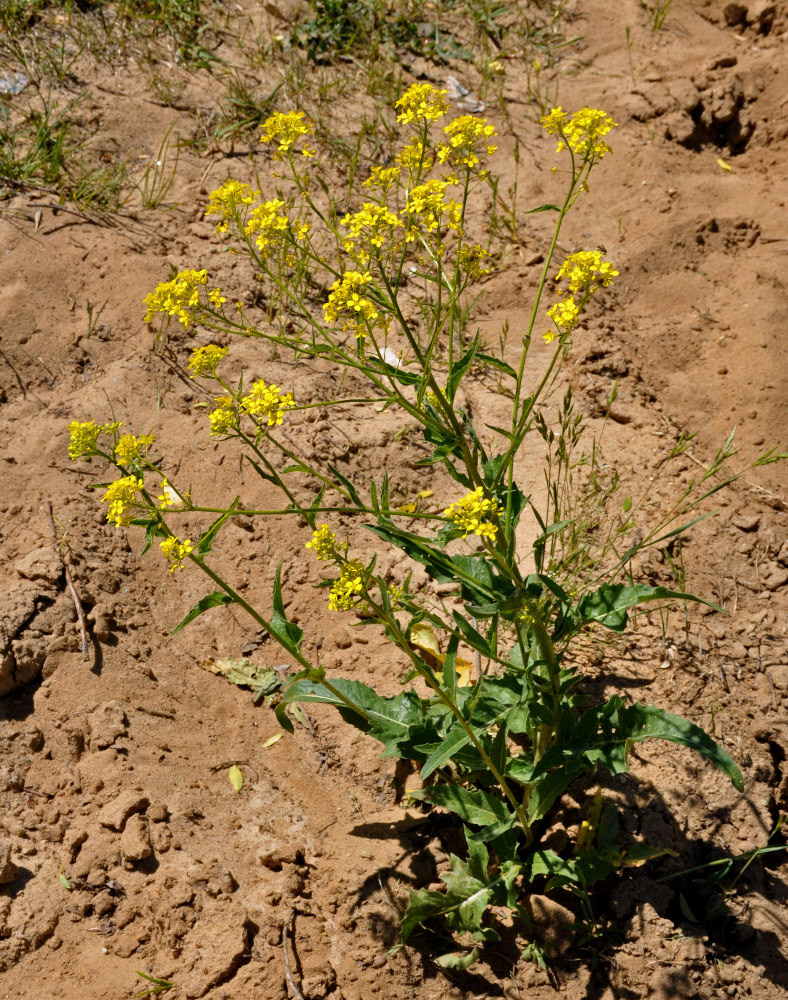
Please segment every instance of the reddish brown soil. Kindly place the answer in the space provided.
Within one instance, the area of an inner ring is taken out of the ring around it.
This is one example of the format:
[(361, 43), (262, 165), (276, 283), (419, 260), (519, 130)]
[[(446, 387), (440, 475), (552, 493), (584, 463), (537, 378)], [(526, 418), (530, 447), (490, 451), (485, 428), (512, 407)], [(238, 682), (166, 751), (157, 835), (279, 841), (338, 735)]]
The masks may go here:
[[(595, 900), (607, 933), (581, 954), (562, 925), (573, 918), (569, 900), (537, 901), (538, 934), (553, 943), (554, 965), (545, 973), (525, 963), (505, 943), (467, 974), (447, 976), (415, 947), (387, 957), (407, 887), (435, 882), (458, 838), (446, 818), (403, 807), (393, 765), (328, 711), (267, 748), (278, 727), (270, 709), (253, 705), (247, 692), (200, 668), (207, 658), (248, 656), (265, 667), (288, 660), (238, 612), (216, 610), (173, 638), (170, 631), (207, 588), (195, 571), (170, 576), (155, 554), (140, 560), (140, 533), (110, 528), (92, 485), (110, 474), (67, 460), (68, 421), (118, 417), (132, 430), (153, 432), (172, 466), (208, 501), (273, 502), (257, 482), (240, 478), (236, 453), (208, 438), (197, 389), (183, 374), (192, 339), (178, 333), (157, 353), (140, 302), (173, 265), (203, 267), (238, 298), (248, 294), (249, 274), (226, 255), (202, 214), (207, 192), (230, 172), (243, 178), (247, 163), (215, 145), (206, 155), (183, 151), (169, 210), (92, 220), (52, 208), (54, 198), (30, 191), (5, 202), (0, 222), (0, 523), (5, 597), (0, 616), (0, 996), (15, 1000), (129, 997), (142, 988), (135, 969), (175, 981), (174, 997), (273, 1000), (287, 996), (282, 939), (287, 922), (294, 977), (307, 1000), (417, 997), (644, 998), (788, 997), (788, 885), (782, 853), (755, 861), (730, 895), (726, 918), (709, 919), (716, 900), (691, 887), (682, 897), (663, 875), (762, 845), (788, 803), (787, 513), (784, 466), (763, 466), (717, 498), (717, 515), (692, 529), (685, 551), (690, 588), (724, 605), (728, 614), (673, 611), (663, 640), (658, 623), (642, 625), (627, 644), (587, 651), (590, 695), (621, 693), (680, 713), (713, 730), (746, 774), (743, 795), (701, 759), (667, 744), (648, 743), (633, 756), (631, 775), (608, 781), (606, 794), (621, 801), (628, 830), (678, 853), (623, 875)], [(618, 399), (602, 436), (604, 454), (633, 494), (649, 480), (681, 431), (698, 431), (690, 456), (656, 491), (654, 513), (709, 462), (734, 425), (743, 465), (772, 445), (784, 447), (788, 418), (786, 326), (788, 18), (781, 4), (744, 2), (748, 18), (728, 26), (722, 0), (676, 0), (663, 32), (652, 32), (636, 0), (569, 3), (567, 34), (582, 36), (557, 66), (561, 105), (605, 107), (620, 124), (613, 146), (561, 238), (565, 249), (603, 244), (621, 272), (617, 287), (579, 333), (560, 388), (570, 383), (594, 433), (602, 432), (601, 407), (618, 378)], [(309, 533), (269, 522), (229, 524), (217, 548), (218, 566), (265, 608), (275, 567), (282, 561), (288, 607), (327, 669), (397, 690), (399, 669), (380, 638), (327, 611), (317, 572), (302, 549)], [(134, 64), (113, 75), (86, 57), (75, 72), (100, 129), (95, 140), (131, 158), (152, 156), (169, 127), (185, 136), (195, 133), (195, 114), (156, 104)], [(394, 418), (363, 420), (350, 410), (340, 418), (294, 419), (290, 432), (298, 446), (363, 472), (385, 466), (402, 493), (449, 489), (443, 478), (413, 468), (418, 446), (393, 441)], [(488, 110), (503, 136), (497, 164), (508, 185), (514, 135), (522, 142), (518, 198), (523, 209), (557, 197), (552, 140), (539, 134), (517, 64), (510, 64), (504, 92), (509, 118)], [(477, 321), (492, 339), (506, 317), (517, 342), (548, 231), (539, 215), (521, 229), (524, 246), (486, 286)], [(289, 386), (302, 401), (325, 399), (332, 373), (278, 360), (250, 341), (231, 347), (236, 369)], [(76, 588), (89, 612), (90, 658), (83, 657), (71, 598), (45, 513), (49, 501)], [(210, 109), (211, 77), (184, 74), (183, 108)], [(502, 405), (481, 382), (467, 388), (468, 403), (482, 413)], [(673, 583), (666, 562), (651, 556), (640, 568), (647, 580)], [(226, 778), (230, 763), (241, 765), (246, 785), (236, 794)], [(107, 306), (89, 337), (86, 301)], [(419, 65), (438, 84), (446, 69)], [(373, 550), (359, 532), (359, 553)]]

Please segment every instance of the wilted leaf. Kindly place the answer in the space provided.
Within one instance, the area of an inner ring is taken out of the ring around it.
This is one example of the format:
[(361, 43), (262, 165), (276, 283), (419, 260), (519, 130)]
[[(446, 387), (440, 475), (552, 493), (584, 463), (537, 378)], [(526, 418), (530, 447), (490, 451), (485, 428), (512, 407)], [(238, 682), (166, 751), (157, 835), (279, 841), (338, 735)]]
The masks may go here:
[(230, 783), (236, 792), (240, 792), (244, 784), (244, 779), (242, 771), (238, 766), (234, 764), (230, 768), (228, 772), (228, 778)]
[(263, 695), (271, 693), (279, 688), (282, 682), (281, 675), (274, 669), (256, 665), (244, 658), (239, 660), (228, 658), (215, 660), (210, 658), (201, 663), (202, 667), (217, 675), (222, 676), (229, 682), (238, 686), (248, 687)]
[(267, 748), (273, 745), (281, 739), (284, 733), (280, 732), (268, 738), (262, 745), (263, 748)]
[(431, 626), (424, 622), (418, 622), (411, 627), (409, 639), (410, 645), (418, 650), (424, 660), (433, 670), (439, 669), (443, 662), (443, 658), (437, 637)]

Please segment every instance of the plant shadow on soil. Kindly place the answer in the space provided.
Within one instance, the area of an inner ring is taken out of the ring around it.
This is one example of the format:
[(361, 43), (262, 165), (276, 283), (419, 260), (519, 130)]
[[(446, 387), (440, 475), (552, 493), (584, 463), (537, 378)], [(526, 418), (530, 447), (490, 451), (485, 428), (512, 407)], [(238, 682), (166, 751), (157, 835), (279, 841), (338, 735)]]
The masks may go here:
[[(600, 936), (579, 950), (568, 942), (566, 925), (538, 927), (536, 939), (560, 941), (562, 953), (548, 955), (548, 974), (555, 987), (581, 963), (592, 966), (593, 974), (585, 995), (586, 1000), (599, 1000), (611, 990), (621, 1000), (636, 1000), (640, 995), (612, 979), (616, 951), (625, 941), (643, 937), (643, 928), (636, 926), (642, 904), (650, 904), (657, 914), (675, 926), (674, 941), (697, 939), (707, 963), (732, 961), (739, 957), (776, 985), (788, 988), (788, 972), (779, 946), (788, 931), (788, 924), (771, 932), (755, 927), (746, 919), (747, 905), (738, 914), (727, 905), (724, 880), (709, 874), (714, 868), (683, 874), (689, 869), (730, 857), (714, 842), (719, 829), (731, 818), (728, 807), (713, 810), (703, 838), (688, 838), (660, 792), (649, 782), (639, 781), (631, 772), (625, 776), (600, 775), (586, 783), (591, 792), (598, 781), (607, 793), (616, 793), (621, 813), (628, 811), (644, 820), (650, 817), (661, 836), (654, 846), (667, 847), (675, 855), (651, 861), (649, 875), (640, 869), (613, 875), (596, 885), (591, 892), (591, 903)], [(428, 811), (421, 820), (409, 816), (398, 822), (359, 824), (351, 833), (364, 839), (398, 840), (403, 851), (396, 863), (371, 873), (356, 893), (356, 908), (383, 889), (391, 905), (390, 917), (379, 910), (368, 927), (387, 949), (398, 942), (398, 923), (389, 886), (416, 888), (439, 882), (439, 864), (450, 853), (465, 855), (465, 842), (461, 824), (451, 815)], [(738, 882), (738, 900), (755, 891), (778, 906), (788, 905), (788, 892), (777, 871), (788, 867), (788, 854), (781, 852), (756, 858)], [(407, 945), (422, 955), (424, 978), (447, 978), (468, 992), (502, 996), (504, 988), (471, 971), (447, 973), (432, 961), (441, 943), (427, 932), (414, 935)], [(481, 958), (502, 981), (508, 980), (521, 958), (515, 929), (501, 927), (501, 941), (481, 950)], [(660, 997), (678, 999), (696, 995), (688, 968), (665, 970)], [(549, 897), (581, 923), (584, 917), (577, 897), (561, 889)], [(457, 945), (447, 940), (445, 950), (457, 950)], [(730, 869), (730, 878), (739, 873), (739, 865)], [(764, 830), (764, 844), (770, 831)], [(631, 678), (615, 678), (629, 683)]]

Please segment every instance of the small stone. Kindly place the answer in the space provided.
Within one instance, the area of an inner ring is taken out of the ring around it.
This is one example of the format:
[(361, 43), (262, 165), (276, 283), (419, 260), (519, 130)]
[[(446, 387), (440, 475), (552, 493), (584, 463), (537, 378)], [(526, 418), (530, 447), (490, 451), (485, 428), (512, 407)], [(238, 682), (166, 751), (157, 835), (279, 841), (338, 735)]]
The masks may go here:
[(110, 803), (104, 807), (99, 817), (99, 821), (102, 826), (119, 831), (123, 830), (128, 818), (133, 814), (144, 812), (149, 804), (149, 797), (145, 794), (138, 791), (127, 791), (121, 793)]
[(372, 969), (379, 969), (384, 968), (387, 964), (387, 956), (383, 954), (375, 956), (372, 962)]
[(733, 2), (729, 2), (723, 10), (723, 15), (727, 25), (733, 27), (744, 21), (747, 15), (747, 7), (741, 3)]
[(153, 849), (150, 838), (149, 822), (147, 818), (137, 813), (128, 818), (121, 839), (121, 851), (125, 861), (134, 862), (143, 860), (153, 855)]
[(770, 561), (763, 566), (763, 583), (769, 591), (773, 591), (784, 585), (788, 580), (788, 568), (775, 561)]
[(547, 896), (539, 895), (532, 895), (530, 899), (531, 912), (538, 938), (554, 954), (559, 955), (568, 951), (574, 942), (574, 932), (572, 928), (576, 921), (574, 914), (568, 909)]
[(127, 730), (128, 720), (124, 710), (117, 701), (110, 701), (98, 707), (88, 718), (90, 730), (90, 746), (91, 750), (107, 749), (113, 745), (117, 739), (126, 734)]
[(0, 884), (7, 884), (14, 881), (18, 873), (18, 868), (11, 860), (11, 842), (6, 838), (0, 838)]
[(743, 514), (734, 514), (731, 519), (731, 524), (743, 531), (748, 532), (757, 530), (760, 524), (760, 515), (755, 513), (751, 514), (741, 513)]
[(50, 547), (42, 547), (34, 550), (15, 562), (14, 567), (17, 573), (24, 578), (33, 581), (43, 581), (54, 586), (58, 584), (64, 571), (62, 562), (58, 554)]

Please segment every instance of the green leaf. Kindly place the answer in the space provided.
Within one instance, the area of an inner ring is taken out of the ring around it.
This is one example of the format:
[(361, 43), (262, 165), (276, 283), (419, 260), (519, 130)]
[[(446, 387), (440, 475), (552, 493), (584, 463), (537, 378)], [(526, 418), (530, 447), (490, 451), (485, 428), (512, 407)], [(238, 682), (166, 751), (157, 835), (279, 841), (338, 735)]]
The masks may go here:
[(219, 531), (229, 517), (233, 516), (234, 510), (238, 503), (240, 498), (236, 496), (230, 508), (212, 523), (206, 531), (201, 534), (195, 549), (195, 555), (199, 557), (203, 557), (211, 552), (212, 545)]
[(496, 368), (500, 370), (514, 379), (517, 380), (517, 372), (508, 364), (500, 359), (485, 353), (480, 353), (476, 355), (479, 361)]
[(281, 562), (276, 571), (273, 592), (273, 613), (270, 624), (270, 632), (281, 644), (285, 648), (295, 656), (300, 657), (300, 645), (303, 635), (303, 630), (296, 624), (288, 621), (284, 608), (281, 587)]
[(172, 633), (174, 635), (204, 612), (214, 607), (227, 605), (234, 603), (234, 599), (224, 592), (218, 591), (212, 593), (201, 599), (180, 623), (175, 628)]
[(641, 584), (633, 586), (627, 586), (623, 584), (605, 584), (597, 590), (584, 596), (577, 605), (576, 616), (579, 625), (598, 623), (612, 630), (620, 632), (624, 630), (628, 619), (628, 609), (643, 603), (658, 600), (670, 600), (691, 601), (704, 604), (718, 611), (723, 611), (717, 605), (687, 593), (673, 591), (661, 586), (653, 587)]
[[(283, 692), (281, 705), (302, 702), (312, 702), (334, 705), (347, 722), (383, 743), (386, 749), (383, 756), (404, 756), (406, 749), (411, 750), (410, 742), (418, 734), (420, 742), (427, 742), (431, 734), (423, 729), (427, 721), (417, 695), (411, 691), (404, 691), (390, 699), (382, 697), (361, 682), (337, 678), (331, 682), (337, 693), (331, 692), (318, 681), (301, 676), (296, 677)], [(422, 755), (415, 755), (413, 759), (421, 759)], [(276, 712), (281, 724), (282, 715)]]
[(560, 212), (561, 210), (560, 206), (553, 204), (545, 204), (530, 210), (526, 210), (525, 214), (531, 214), (549, 211), (553, 211)]
[(228, 769), (228, 780), (236, 792), (240, 792), (244, 784), (244, 778), (241, 770), (235, 763)]
[(351, 481), (336, 469), (337, 468), (329, 463), (328, 468), (331, 473), (344, 487), (349, 497), (356, 506), (360, 508), (364, 508), (367, 506), (361, 500), (356, 490)]
[(446, 396), (449, 401), (453, 403), (457, 390), (463, 377), (470, 367), (478, 351), (479, 345), (479, 339), (477, 335), (470, 348), (452, 367), (446, 383)]
[(592, 764), (599, 762), (614, 774), (628, 771), (628, 755), (633, 745), (649, 739), (661, 739), (681, 745), (701, 753), (728, 776), (738, 791), (743, 791), (743, 781), (740, 769), (729, 755), (703, 730), (688, 720), (653, 706), (637, 704), (625, 707), (621, 698), (615, 696), (603, 705), (589, 710), (579, 719), (571, 738), (567, 743), (549, 748), (534, 768), (530, 779), (534, 782), (553, 768), (576, 767), (581, 757)]
[[(470, 737), (461, 726), (457, 725), (450, 730), (448, 734), (439, 745), (437, 749), (431, 753), (425, 762), (420, 773), (420, 778), (423, 782), (436, 770), (453, 757), (456, 751), (467, 745), (470, 741)], [(421, 797), (415, 795), (412, 797)]]
[(490, 827), (494, 825), (504, 824), (507, 829), (512, 826), (516, 818), (504, 801), (482, 790), (471, 791), (461, 786), (445, 785), (436, 785), (429, 788), (425, 788), (409, 792), (410, 796), (444, 808), (458, 815), (465, 822), (481, 827)]

